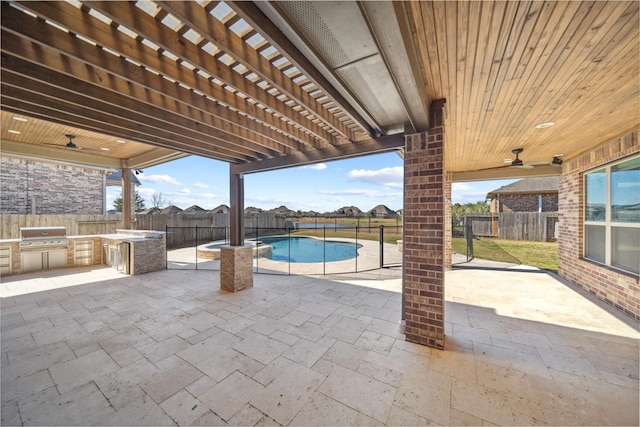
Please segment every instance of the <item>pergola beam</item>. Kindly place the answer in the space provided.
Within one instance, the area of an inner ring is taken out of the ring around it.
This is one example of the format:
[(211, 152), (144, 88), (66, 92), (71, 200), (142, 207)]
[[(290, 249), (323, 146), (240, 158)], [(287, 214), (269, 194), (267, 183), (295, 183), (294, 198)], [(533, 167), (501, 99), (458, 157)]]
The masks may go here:
[[(234, 89), (252, 98), (291, 121), (299, 124), (308, 130), (317, 139), (312, 146), (318, 148), (324, 146), (327, 142), (335, 143), (335, 137), (317, 124), (306, 118), (283, 101), (269, 94), (229, 66), (225, 64), (187, 40), (176, 37), (177, 34), (167, 28), (156, 19), (145, 13), (131, 3), (109, 2), (87, 2), (86, 4), (108, 17), (128, 28), (138, 28), (138, 31), (145, 31), (140, 36), (151, 40), (162, 48), (183, 60), (212, 75)], [(125, 56), (130, 56), (126, 43), (113, 48)], [(74, 22), (64, 22), (65, 26), (73, 26)], [(101, 45), (109, 40), (100, 40)]]
[[(103, 45), (113, 50), (127, 50), (129, 58), (171, 78), (173, 82), (121, 58), (116, 57), (71, 35), (46, 25), (35, 27), (31, 18), (11, 7), (3, 5), (2, 13), (3, 25), (7, 31), (18, 34), (12, 38), (3, 38), (3, 47), (19, 43), (21, 38), (25, 36), (42, 45), (48, 46), (67, 56), (74, 57), (131, 83), (126, 92), (134, 96), (147, 96), (156, 105), (167, 104), (161, 99), (168, 98), (210, 114), (219, 129), (240, 135), (245, 128), (249, 133), (249, 139), (258, 144), (281, 151), (289, 147), (294, 150), (303, 149), (301, 143), (310, 144), (315, 140), (308, 135), (218, 85), (199, 76), (195, 73), (146, 47), (137, 44), (131, 48), (131, 38), (111, 27), (107, 27), (107, 32), (97, 30), (88, 23), (100, 24), (96, 19), (69, 5), (45, 2), (26, 4), (43, 16), (66, 23), (79, 33), (88, 32)], [(76, 69), (76, 77), (102, 85), (109, 85), (109, 79), (95, 74), (89, 74)], [(35, 62), (47, 62), (46, 55), (37, 55), (24, 45), (19, 50), (22, 55)], [(248, 115), (243, 115), (217, 103), (214, 99)], [(149, 89), (151, 93), (140, 94), (138, 87)], [(210, 98), (198, 94), (186, 87), (190, 87)]]
[(158, 4), (196, 31), (200, 32), (207, 41), (211, 42), (244, 66), (253, 71), (262, 79), (302, 106), (326, 125), (330, 126), (344, 138), (351, 141), (356, 138), (355, 134), (341, 121), (323, 107), (316, 99), (311, 96), (257, 51), (249, 46), (244, 40), (234, 33), (226, 26), (209, 14), (206, 9), (193, 2), (158, 1)]
[(125, 129), (129, 128), (140, 134), (152, 136), (165, 141), (169, 148), (192, 153), (197, 151), (214, 153), (224, 156), (230, 160), (243, 158), (247, 161), (253, 160), (252, 153), (248, 152), (244, 154), (237, 150), (223, 147), (224, 140), (182, 127), (173, 124), (170, 120), (177, 118), (165, 114), (155, 118), (149, 115), (136, 113), (131, 109), (117, 109), (111, 104), (100, 100), (100, 95), (111, 95), (98, 91), (94, 91), (94, 97), (86, 97), (70, 91), (65, 87), (48, 85), (40, 80), (31, 80), (25, 77), (14, 74), (7, 69), (2, 69), (2, 97), (18, 99), (30, 99), (33, 104), (49, 107), (56, 110), (74, 112), (97, 122), (104, 121), (121, 127)]
[(372, 139), (325, 149), (314, 150), (258, 161), (243, 163), (236, 163), (231, 165), (231, 173), (235, 174), (261, 172), (291, 167), (307, 165), (326, 161), (339, 160), (349, 158), (382, 153), (399, 150), (404, 147), (404, 134), (397, 134)]
[[(350, 119), (369, 135), (375, 135), (374, 130), (363, 117), (334, 87), (322, 74), (298, 49), (264, 14), (253, 2), (237, 1), (229, 1), (228, 4), (233, 10), (269, 41), (276, 49), (287, 57), (290, 61), (337, 105), (345, 112)], [(369, 119), (374, 122), (372, 118)]]

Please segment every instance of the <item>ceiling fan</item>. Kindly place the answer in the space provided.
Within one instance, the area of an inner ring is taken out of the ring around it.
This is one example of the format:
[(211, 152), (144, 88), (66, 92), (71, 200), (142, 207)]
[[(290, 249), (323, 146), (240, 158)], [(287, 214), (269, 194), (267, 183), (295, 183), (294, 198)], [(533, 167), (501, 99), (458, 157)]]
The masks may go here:
[(523, 152), (523, 148), (512, 149), (512, 153), (516, 155), (515, 159), (505, 159), (504, 163), (510, 167), (519, 168), (530, 169), (536, 166), (544, 165), (548, 165), (550, 163), (547, 161), (525, 162), (518, 156)]
[(96, 149), (81, 147), (76, 145), (73, 141), (76, 137), (75, 135), (69, 134), (64, 135), (69, 139), (69, 142), (63, 146), (56, 144), (44, 144), (47, 145), (52, 146), (57, 148), (75, 150), (91, 152), (101, 153), (105, 154), (105, 150)]

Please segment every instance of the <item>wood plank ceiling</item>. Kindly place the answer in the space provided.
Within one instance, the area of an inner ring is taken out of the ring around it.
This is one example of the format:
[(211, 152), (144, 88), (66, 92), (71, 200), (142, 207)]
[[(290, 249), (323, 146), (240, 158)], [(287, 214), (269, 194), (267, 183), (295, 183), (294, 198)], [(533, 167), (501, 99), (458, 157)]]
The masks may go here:
[[(445, 153), (447, 170), (456, 176), (479, 177), (495, 176), (500, 171), (462, 175), (455, 172), (467, 172), (502, 166), (504, 159), (512, 159), (511, 149), (524, 148), (521, 158), (531, 162), (549, 162), (556, 153), (572, 158), (597, 144), (620, 135), (640, 126), (640, 64), (639, 1), (577, 1), (439, 2), (403, 2), (414, 36), (422, 72), (431, 99), (447, 98), (448, 115)], [(554, 126), (540, 129), (535, 126), (554, 121)]]
[[(537, 1), (429, 2), (195, 2), (153, 1), (123, 2), (70, 0), (66, 2), (2, 2), (2, 111), (7, 112), (152, 146), (161, 162), (173, 155), (196, 154), (229, 162), (241, 173), (390, 150), (402, 147), (402, 133), (428, 130), (427, 111), (432, 100), (446, 99), (446, 169), (459, 179), (558, 174), (560, 169), (546, 166), (557, 153), (569, 159), (602, 142), (640, 126), (640, 47), (638, 2)], [(523, 148), (522, 160), (544, 164), (529, 170), (502, 167), (514, 148)], [(153, 157), (131, 152), (115, 155), (115, 150), (101, 157), (125, 161), (132, 167)], [(44, 139), (7, 135), (2, 131), (3, 142), (44, 144)], [(88, 143), (98, 150), (106, 140)], [(549, 122), (556, 124), (542, 129), (535, 126)]]

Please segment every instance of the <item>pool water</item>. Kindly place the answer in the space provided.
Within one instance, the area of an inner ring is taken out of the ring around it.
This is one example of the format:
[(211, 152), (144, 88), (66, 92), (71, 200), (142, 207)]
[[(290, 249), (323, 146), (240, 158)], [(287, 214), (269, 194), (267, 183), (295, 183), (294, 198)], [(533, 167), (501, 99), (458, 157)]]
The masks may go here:
[(280, 261), (289, 261), (295, 263), (312, 263), (341, 261), (357, 257), (357, 251), (362, 245), (352, 243), (327, 240), (325, 241), (308, 237), (299, 237), (301, 236), (285, 237), (266, 237), (258, 239), (264, 244), (272, 245), (272, 251), (269, 259)]

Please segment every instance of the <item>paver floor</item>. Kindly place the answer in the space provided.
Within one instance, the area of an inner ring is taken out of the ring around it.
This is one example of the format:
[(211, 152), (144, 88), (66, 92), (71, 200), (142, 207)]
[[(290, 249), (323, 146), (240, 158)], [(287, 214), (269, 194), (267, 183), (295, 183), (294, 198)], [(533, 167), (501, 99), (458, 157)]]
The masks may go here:
[(217, 271), (164, 271), (138, 276), (123, 276), (108, 268), (85, 268), (2, 278), (0, 293), (2, 300), (2, 425), (554, 425), (638, 425), (638, 323), (550, 275), (534, 269), (456, 269), (446, 273), (446, 347), (444, 352), (406, 342), (398, 331), (401, 297), (399, 272), (390, 270), (327, 277), (254, 275), (254, 287), (234, 294), (220, 291)]

